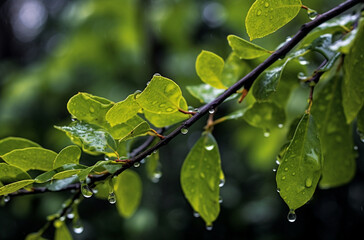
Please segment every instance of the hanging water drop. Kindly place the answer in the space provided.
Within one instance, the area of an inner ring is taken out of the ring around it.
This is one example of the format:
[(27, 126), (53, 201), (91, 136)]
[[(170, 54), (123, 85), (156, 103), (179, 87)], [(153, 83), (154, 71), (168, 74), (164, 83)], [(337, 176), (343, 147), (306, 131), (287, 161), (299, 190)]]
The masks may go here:
[(209, 114), (214, 114), (215, 110), (212, 108), (210, 109), (209, 110)]
[(284, 125), (280, 123), (279, 125), (278, 123), (278, 128), (282, 129), (284, 126)]
[(206, 225), (206, 229), (207, 231), (211, 231), (213, 229), (213, 225), (212, 224), (210, 225)]
[(73, 222), (72, 226), (73, 228), (74, 233), (79, 234), (81, 234), (84, 230), (84, 228), (80, 220), (79, 219), (75, 219)]
[(71, 117), (71, 121), (73, 122), (77, 120), (76, 117), (72, 116)]
[(219, 187), (221, 188), (222, 187), (225, 185), (225, 179), (220, 179)]
[(155, 73), (153, 76), (153, 77), (160, 76), (162, 75), (159, 73)]
[(132, 165), (136, 168), (138, 168), (140, 166), (140, 162), (136, 162)]
[(3, 199), (4, 203), (8, 203), (10, 200), (10, 196), (8, 195), (4, 195)]
[(358, 151), (358, 146), (355, 145), (354, 148), (355, 151)]
[(185, 135), (188, 133), (188, 129), (186, 128), (182, 128), (181, 131), (182, 134)]
[(268, 130), (266, 130), (263, 135), (265, 135), (263, 136), (267, 138), (270, 137), (270, 131)]
[(308, 77), (304, 74), (306, 73), (300, 72), (299, 72), (297, 76), (299, 80), (306, 80), (307, 78)]
[(278, 165), (280, 165), (280, 163), (279, 159), (276, 159), (275, 163)]
[(278, 194), (280, 192), (280, 188), (278, 188), (276, 190)]
[(273, 168), (272, 171), (275, 172), (278, 170), (275, 168)]
[(223, 203), (223, 199), (221, 195), (219, 197), (219, 202), (220, 204)]
[(116, 202), (116, 196), (114, 192), (110, 192), (108, 196), (108, 200), (110, 204), (115, 204)]
[(196, 218), (200, 217), (200, 214), (196, 211), (194, 211), (193, 214), (194, 217)]
[(318, 14), (318, 12), (312, 9), (308, 9), (307, 12), (308, 16), (310, 20), (315, 20), (317, 18)]
[(287, 216), (288, 221), (291, 222), (295, 222), (297, 218), (296, 214), (294, 210), (290, 210)]
[(81, 186), (81, 191), (82, 195), (86, 198), (90, 198), (93, 194), (93, 192), (90, 188), (86, 183), (82, 183)]
[(73, 209), (69, 209), (66, 215), (68, 219), (73, 219), (75, 216), (74, 212), (71, 210)]
[(160, 171), (155, 171), (153, 174), (151, 181), (154, 183), (158, 183), (160, 179), (162, 176), (162, 172)]

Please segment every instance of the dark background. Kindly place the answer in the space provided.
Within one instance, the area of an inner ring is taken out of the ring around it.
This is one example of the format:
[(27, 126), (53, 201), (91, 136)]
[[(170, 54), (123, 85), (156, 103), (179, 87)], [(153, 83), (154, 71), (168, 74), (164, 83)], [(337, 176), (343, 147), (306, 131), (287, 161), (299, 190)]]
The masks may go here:
[[(218, 1), (168, 0), (74, 0), (9, 0), (0, 2), (0, 138), (15, 136), (28, 138), (57, 152), (70, 143), (64, 134), (54, 129), (53, 125), (67, 124), (71, 121), (65, 105), (70, 97), (81, 91), (119, 101), (138, 89), (142, 90), (155, 72), (174, 80), (180, 85), (189, 105), (196, 107), (202, 105), (186, 91), (185, 86), (201, 83), (194, 70), (195, 59), (202, 49), (212, 51), (226, 58), (231, 51), (226, 40), (227, 34), (235, 34), (247, 39), (244, 23), (245, 16), (253, 1), (239, 0)], [(75, 239), (278, 239), (357, 239), (362, 235), (364, 223), (364, 169), (363, 158), (357, 160), (357, 172), (353, 180), (345, 186), (327, 190), (318, 189), (310, 202), (296, 211), (298, 220), (292, 224), (287, 221), (288, 208), (276, 192), (275, 177), (275, 157), (284, 140), (286, 128), (273, 132), (269, 138), (264, 138), (262, 130), (248, 126), (243, 120), (227, 122), (216, 127), (214, 133), (219, 145), (226, 182), (221, 191), (223, 201), (220, 214), (211, 232), (206, 230), (202, 219), (194, 218), (192, 210), (183, 196), (179, 182), (179, 172), (184, 158), (199, 136), (206, 119), (202, 120), (192, 127), (187, 135), (178, 137), (160, 151), (163, 175), (159, 183), (152, 183), (146, 177), (143, 165), (137, 169), (143, 179), (143, 199), (140, 208), (131, 219), (121, 219), (114, 206), (105, 201), (93, 198), (82, 201), (79, 211), (85, 230), (81, 235), (73, 234)], [(70, 193), (48, 193), (39, 195), (13, 198), (4, 206), (0, 207), (0, 239), (22, 239), (29, 233), (37, 231), (46, 223), (46, 216), (57, 212)], [(295, 33), (301, 24), (309, 20), (303, 9), (296, 19), (278, 32), (254, 42), (268, 49), (274, 49), (289, 36)], [(302, 2), (320, 12), (326, 11), (342, 1), (307, 1)], [(304, 97), (300, 102), (295, 101), (287, 111), (290, 117), (287, 123), (303, 112), (306, 102)], [(237, 108), (235, 102), (221, 106), (216, 115), (222, 116)], [(354, 132), (358, 153), (363, 155), (364, 146)], [(98, 160), (83, 154), (83, 162)], [(249, 65), (253, 67), (258, 63), (250, 60)], [(47, 236), (52, 239), (52, 232), (48, 231)]]

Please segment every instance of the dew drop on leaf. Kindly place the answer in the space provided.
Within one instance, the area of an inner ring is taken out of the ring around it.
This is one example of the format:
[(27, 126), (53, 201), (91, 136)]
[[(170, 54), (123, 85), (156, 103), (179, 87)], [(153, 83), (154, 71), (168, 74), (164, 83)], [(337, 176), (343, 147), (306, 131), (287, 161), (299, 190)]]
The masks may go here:
[(278, 188), (276, 190), (278, 194), (280, 192), (280, 188)]
[(309, 61), (308, 61), (303, 57), (302, 56), (298, 58), (299, 64), (303, 65), (304, 66), (309, 64)]
[(159, 73), (156, 73), (152, 76), (156, 77), (154, 76), (161, 76), (161, 74)]
[(283, 124), (278, 124), (278, 128), (282, 129), (284, 126)]
[(200, 214), (198, 212), (194, 211), (193, 214), (194, 217), (196, 218), (200, 217)]
[(312, 179), (311, 178), (307, 178), (305, 181), (305, 186), (308, 188), (312, 186)]
[(263, 135), (265, 135), (263, 136), (267, 138), (270, 137), (270, 131), (268, 130), (266, 130)]
[(4, 203), (8, 203), (10, 200), (10, 196), (9, 195), (5, 195), (3, 198)]
[(275, 168), (273, 168), (272, 171), (275, 172), (278, 170)]
[(268, 8), (270, 4), (268, 3), (270, 2), (265, 2), (264, 6), (267, 8)]
[(115, 204), (116, 202), (116, 197), (114, 192), (110, 192), (108, 196), (108, 200), (110, 204)]
[(136, 168), (138, 168), (140, 166), (140, 162), (136, 162), (132, 165)]
[(78, 219), (76, 220), (74, 220), (72, 226), (73, 224), (72, 228), (73, 226), (73, 231), (77, 234), (81, 234), (84, 230), (84, 228), (80, 220)]
[(291, 222), (295, 222), (297, 218), (296, 214), (294, 210), (290, 210), (287, 216), (288, 221)]
[(205, 149), (208, 151), (210, 151), (214, 149), (214, 145), (205, 145)]
[(182, 128), (181, 131), (182, 134), (185, 135), (188, 133), (188, 129), (186, 128)]
[(300, 72), (299, 72), (297, 76), (299, 80), (306, 80), (307, 78), (308, 77), (304, 74), (306, 73)]
[(209, 108), (209, 113), (212, 114), (216, 111), (212, 108), (210, 110)]
[(219, 202), (220, 204), (223, 203), (223, 200), (222, 196), (219, 196)]
[(258, 15), (256, 16), (260, 16), (262, 13), (261, 9), (260, 11), (259, 9), (256, 14)]
[(210, 225), (206, 225), (206, 229), (207, 231), (211, 231), (213, 229), (213, 225), (212, 224)]
[(222, 187), (225, 185), (225, 179), (220, 179), (219, 187), (221, 188)]
[(86, 183), (82, 183), (81, 186), (81, 191), (82, 195), (86, 198), (90, 198), (93, 194), (93, 192), (90, 188)]
[(162, 172), (158, 170), (154, 172), (151, 180), (153, 183), (158, 183), (160, 179), (162, 176)]

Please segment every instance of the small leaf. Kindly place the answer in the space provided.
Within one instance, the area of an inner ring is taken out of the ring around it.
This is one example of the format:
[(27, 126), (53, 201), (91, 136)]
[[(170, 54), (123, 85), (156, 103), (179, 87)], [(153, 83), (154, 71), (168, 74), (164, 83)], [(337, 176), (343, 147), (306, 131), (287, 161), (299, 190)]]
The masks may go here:
[(244, 120), (250, 124), (252, 126), (261, 128), (265, 130), (269, 130), (271, 129), (278, 128), (278, 125), (281, 124), (285, 123), (286, 118), (284, 109), (283, 109), (276, 104), (272, 102), (255, 102), (253, 106), (247, 110), (244, 114)]
[[(86, 166), (75, 164), (67, 164), (57, 168), (41, 174), (36, 177), (35, 180), (36, 183), (44, 183), (49, 181), (53, 179), (56, 174), (67, 171), (72, 170), (76, 170), (74, 169), (81, 171), (81, 170), (86, 168)], [(69, 177), (73, 175), (68, 176)], [(59, 179), (61, 178), (56, 178)]]
[(229, 35), (227, 38), (230, 46), (236, 54), (240, 59), (253, 59), (268, 55), (271, 52), (257, 45), (247, 41), (237, 36), (233, 35)]
[(106, 120), (111, 124), (109, 125), (114, 126), (118, 124), (126, 122), (128, 120), (133, 117), (137, 114), (141, 107), (139, 105), (136, 101), (136, 94), (131, 94), (123, 101), (117, 103), (108, 111), (106, 115)]
[(41, 147), (40, 145), (34, 142), (27, 139), (16, 137), (10, 137), (0, 140), (0, 156), (1, 156), (16, 149), (21, 149), (31, 147)]
[(319, 185), (322, 188), (336, 187), (344, 184), (350, 181), (353, 177), (355, 173), (355, 161), (356, 155), (354, 151), (354, 144), (352, 134), (352, 126), (346, 123), (345, 115), (343, 110), (342, 103), (341, 85), (342, 81), (341, 76), (334, 76), (327, 82), (325, 84), (315, 99), (311, 112), (315, 118), (317, 123), (317, 128), (319, 131), (324, 160), (323, 162), (322, 175)]
[(29, 185), (33, 183), (35, 181), (32, 179), (26, 179), (28, 180), (23, 180), (8, 184), (1, 187), (0, 188), (0, 196), (5, 195), (12, 193)]
[(119, 140), (121, 141), (125, 141), (129, 139), (134, 138), (138, 136), (146, 135), (151, 129), (149, 125), (146, 121), (144, 121), (138, 125), (123, 138)]
[(258, 38), (261, 38), (272, 33), (276, 31), (285, 25), (289, 22), (296, 17), (300, 10), (302, 5), (301, 0), (256, 0), (253, 4), (249, 10), (245, 21), (247, 32), (251, 40)]
[(146, 121), (137, 115), (124, 122), (113, 127), (108, 130), (114, 139), (123, 139), (126, 137), (139, 126)]
[(94, 172), (98, 173), (97, 172), (97, 170), (99, 170), (101, 166), (102, 170), (101, 168), (100, 172), (104, 171), (103, 165), (105, 165), (110, 163), (114, 160), (106, 160), (104, 161), (99, 161), (95, 164), (92, 166), (86, 168), (81, 171), (78, 175), (78, 177), (81, 182), (85, 181), (88, 175)]
[(222, 58), (215, 54), (211, 52), (207, 51), (202, 51), (198, 56), (196, 60), (196, 70), (197, 74), (203, 82), (208, 84), (215, 88), (220, 89), (227, 89), (227, 88), (222, 82), (221, 77), (224, 67), (224, 61)]
[(78, 164), (81, 156), (81, 151), (79, 147), (74, 145), (70, 145), (72, 146), (68, 146), (61, 150), (61, 151), (57, 156), (54, 161), (53, 166), (53, 168), (57, 168), (62, 166), (66, 164), (72, 164), (70, 163), (77, 164)]
[(220, 192), (219, 184), (220, 184), (221, 169), (221, 164), (218, 146), (213, 136), (209, 133), (205, 134), (198, 140), (189, 153), (184, 162), (181, 171), (181, 184), (184, 194), (194, 211), (198, 212), (206, 223), (206, 225), (211, 225), (213, 221), (215, 221), (219, 214), (220, 210), (219, 198)]
[(66, 225), (63, 221), (57, 220), (61, 222), (60, 226), (56, 227), (55, 233), (54, 240), (71, 240), (73, 239), (71, 234), (68, 229)]
[(286, 151), (278, 168), (276, 179), (280, 195), (290, 209), (295, 210), (303, 205), (312, 198), (321, 175), (322, 154), (320, 142), (314, 121), (312, 116), (306, 113), (302, 118), (290, 143)]
[(109, 109), (113, 106), (113, 102), (104, 98), (96, 96), (86, 93), (78, 93), (69, 100), (67, 104), (67, 108), (70, 114), (74, 117), (81, 121), (85, 121), (91, 124), (95, 124), (101, 126), (106, 127), (107, 125), (105, 118), (105, 116)]
[(244, 60), (242, 60), (233, 52), (231, 52), (227, 59), (225, 61), (224, 68), (221, 76), (221, 80), (224, 86), (231, 86), (244, 76), (248, 74), (251, 70), (251, 68), (248, 63)]
[[(188, 86), (186, 88), (190, 94), (196, 98), (202, 103), (209, 103), (215, 99), (217, 97), (222, 94), (225, 90), (221, 89), (217, 89), (207, 84), (202, 84), (198, 85)], [(230, 96), (226, 101), (229, 100), (236, 98), (238, 95), (239, 94), (234, 94)]]
[(116, 204), (119, 214), (123, 217), (128, 218), (132, 216), (135, 212), (139, 206), (142, 194), (142, 183), (140, 178), (138, 174), (131, 170), (126, 170), (116, 178), (114, 185), (114, 191), (117, 199)]
[(57, 173), (54, 175), (53, 175), (52, 179), (56, 179), (57, 180), (61, 179), (65, 179), (76, 175), (82, 171), (81, 169), (73, 169), (71, 170), (67, 170)]
[(31, 178), (28, 173), (17, 167), (9, 165), (5, 163), (0, 163), (0, 182), (4, 183), (2, 184), (7, 184), (18, 181), (27, 179), (31, 179)]
[(364, 61), (364, 20), (359, 25), (358, 32), (352, 47), (349, 52), (346, 56), (344, 60), (344, 70), (345, 74), (343, 83), (342, 87), (343, 99), (343, 105), (347, 123), (351, 123), (355, 118), (361, 109), (364, 105), (364, 69), (362, 65)]
[(47, 171), (53, 169), (53, 162), (57, 155), (56, 153), (50, 150), (39, 147), (32, 147), (28, 148), (14, 150), (2, 156), (3, 160), (9, 164), (17, 167), (25, 171), (32, 170), (38, 170)]
[(84, 152), (94, 155), (97, 155), (107, 153), (111, 153), (116, 152), (117, 147), (114, 138), (106, 131), (102, 128), (95, 125), (79, 121), (74, 121), (68, 126), (55, 126), (55, 128), (65, 132), (70, 139), (76, 144), (82, 148)]
[(154, 152), (156, 153), (152, 153), (148, 158), (147, 156), (146, 165), (146, 170), (148, 178), (152, 181), (155, 182), (159, 181), (159, 179), (161, 176), (161, 165), (159, 159), (159, 151)]
[(169, 114), (178, 111), (180, 102), (182, 97), (182, 93), (180, 88), (176, 83), (169, 79), (161, 76), (153, 76), (152, 80), (140, 95), (137, 96), (137, 101), (140, 106), (147, 111), (159, 114), (161, 113), (165, 113)]

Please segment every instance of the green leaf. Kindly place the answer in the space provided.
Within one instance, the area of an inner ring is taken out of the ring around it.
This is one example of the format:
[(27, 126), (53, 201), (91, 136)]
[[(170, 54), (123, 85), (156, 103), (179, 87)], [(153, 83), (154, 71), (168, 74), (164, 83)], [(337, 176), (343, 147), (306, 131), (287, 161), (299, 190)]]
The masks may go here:
[(248, 63), (244, 60), (242, 60), (233, 52), (231, 52), (227, 59), (225, 61), (224, 68), (221, 77), (222, 83), (226, 86), (231, 86), (244, 76), (248, 74), (251, 70), (251, 68)]
[(352, 126), (346, 123), (345, 115), (343, 110), (342, 103), (341, 85), (342, 81), (341, 76), (335, 76), (327, 82), (326, 82), (321, 91), (316, 97), (311, 111), (317, 122), (317, 128), (320, 134), (320, 138), (324, 160), (323, 162), (322, 175), (319, 185), (322, 188), (336, 187), (344, 184), (350, 181), (353, 177), (355, 173), (355, 161), (356, 155), (354, 149), (354, 144), (352, 134)]
[(181, 185), (185, 196), (194, 210), (199, 213), (208, 226), (210, 226), (214, 220), (215, 221), (219, 214), (220, 210), (219, 198), (220, 192), (219, 186), (221, 173), (222, 171), (219, 151), (218, 146), (214, 138), (210, 133), (206, 133), (198, 140), (189, 153), (184, 162), (181, 171)]
[(227, 89), (227, 88), (222, 82), (221, 76), (224, 68), (224, 61), (222, 58), (215, 54), (211, 52), (207, 51), (202, 51), (198, 56), (196, 60), (196, 70), (197, 74), (203, 82), (208, 84), (215, 88), (220, 89)]
[(256, 0), (253, 4), (249, 10), (245, 21), (247, 32), (251, 40), (258, 38), (261, 38), (272, 33), (276, 31), (285, 25), (289, 22), (296, 17), (300, 10), (302, 5), (301, 0)]
[(162, 113), (167, 113), (169, 114), (178, 111), (182, 95), (181, 89), (179, 87), (176, 83), (169, 79), (161, 76), (153, 76), (152, 80), (140, 95), (137, 95), (137, 101), (140, 106), (147, 111), (159, 114)]
[[(188, 86), (186, 88), (190, 94), (196, 98), (202, 103), (209, 103), (215, 99), (217, 97), (222, 94), (225, 90), (221, 89), (217, 89), (207, 84), (202, 84), (198, 85)], [(237, 94), (233, 94), (226, 100), (230, 100), (235, 98), (239, 95)]]
[[(92, 166), (86, 168), (81, 171), (78, 175), (78, 177), (81, 182), (85, 181), (88, 175), (94, 172), (97, 172), (98, 169), (104, 165), (111, 163), (114, 160), (106, 160), (104, 161), (99, 161), (95, 164)], [(103, 168), (100, 172), (104, 170)]]
[[(180, 112), (176, 112), (168, 114), (158, 114), (144, 110), (144, 114), (146, 119), (156, 127), (160, 128), (172, 125), (176, 123), (180, 122), (189, 118), (189, 115)], [(181, 99), (179, 108), (186, 111), (188, 110), (188, 108), (186, 100), (182, 97)]]
[(0, 140), (0, 156), (1, 156), (16, 149), (21, 149), (31, 147), (41, 147), (40, 145), (34, 142), (27, 139), (16, 137), (10, 137)]
[(146, 121), (144, 121), (138, 125), (123, 138), (119, 140), (121, 141), (125, 141), (129, 139), (144, 135), (146, 135), (151, 129), (149, 125)]
[(76, 175), (82, 171), (81, 169), (75, 169), (71, 170), (66, 170), (62, 172), (57, 173), (51, 178), (54, 179), (58, 180), (62, 179), (65, 179)]
[(320, 142), (315, 124), (312, 116), (308, 114), (304, 114), (288, 147), (277, 170), (276, 180), (280, 195), (291, 210), (295, 210), (303, 205), (312, 198), (321, 175), (322, 154)]
[(123, 139), (126, 137), (139, 126), (146, 121), (137, 115), (124, 122), (113, 127), (108, 130), (114, 139)]
[(61, 223), (60, 226), (56, 227), (55, 232), (54, 240), (71, 240), (73, 239), (71, 234), (68, 229), (64, 221), (57, 220)]
[(345, 74), (343, 83), (342, 87), (343, 97), (343, 105), (347, 123), (351, 123), (355, 118), (361, 109), (364, 105), (364, 69), (362, 65), (364, 61), (364, 21), (362, 21), (362, 24), (359, 24), (359, 29), (357, 35), (355, 39), (352, 47), (349, 52), (346, 56), (344, 60), (344, 70)]
[(8, 184), (1, 187), (0, 188), (0, 196), (5, 195), (12, 193), (29, 185), (33, 183), (35, 181), (32, 179), (26, 179), (28, 180), (23, 180)]
[(106, 119), (110, 124), (112, 126), (125, 122), (136, 115), (141, 108), (137, 102), (136, 99), (137, 94), (131, 94), (123, 101), (117, 103), (110, 109), (109, 110), (106, 115)]
[(74, 117), (81, 121), (85, 121), (91, 124), (95, 124), (101, 126), (107, 126), (105, 118), (106, 114), (113, 105), (113, 102), (103, 98), (86, 93), (79, 93), (75, 95), (68, 101), (67, 108), (70, 114)]
[(36, 232), (28, 234), (25, 238), (25, 240), (47, 240), (41, 236), (43, 233), (44, 232)]
[(53, 169), (53, 162), (57, 155), (56, 153), (50, 150), (39, 147), (29, 147), (31, 148), (17, 149), (12, 151), (2, 156), (3, 160), (9, 164), (17, 167), (25, 171), (32, 170), (38, 170), (47, 171)]
[(2, 184), (7, 184), (18, 181), (27, 179), (31, 179), (31, 178), (28, 173), (17, 167), (9, 165), (5, 163), (0, 163), (0, 182), (4, 183)]
[(138, 174), (131, 170), (126, 170), (116, 178), (114, 185), (114, 191), (117, 199), (116, 204), (119, 214), (123, 217), (128, 218), (132, 216), (135, 212), (140, 204), (142, 193), (142, 183), (140, 178)]
[(240, 59), (253, 59), (268, 55), (271, 52), (257, 45), (247, 41), (237, 36), (233, 35), (229, 35), (227, 38), (229, 44), (232, 49)]
[(112, 153), (116, 152), (117, 147), (114, 138), (106, 131), (102, 128), (95, 125), (86, 123), (81, 121), (74, 121), (68, 126), (55, 126), (55, 128), (65, 132), (70, 139), (76, 144), (82, 148), (84, 152), (94, 155), (96, 155), (108, 153)]
[(146, 170), (148, 178), (153, 182), (158, 182), (162, 174), (161, 169), (161, 165), (159, 159), (159, 151), (156, 151), (156, 152), (147, 157), (146, 164)]
[(57, 168), (62, 166), (66, 164), (72, 164), (70, 163), (77, 164), (78, 164), (81, 156), (81, 151), (79, 147), (74, 145), (70, 145), (72, 146), (68, 146), (61, 150), (61, 151), (57, 156), (54, 161), (53, 166), (53, 168)]
[(328, 61), (325, 66), (320, 69), (320, 71), (327, 71), (331, 68), (332, 68), (335, 62), (339, 57), (341, 54), (335, 51), (331, 50), (331, 48), (333, 41), (333, 35), (331, 34), (325, 34), (314, 40), (310, 47), (312, 50), (318, 52), (324, 56), (327, 60)]
[(255, 102), (253, 106), (247, 110), (244, 114), (244, 120), (250, 124), (252, 126), (261, 128), (265, 130), (269, 130), (271, 129), (278, 128), (280, 125), (285, 123), (286, 118), (284, 109), (280, 107), (275, 103), (271, 102)]

